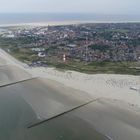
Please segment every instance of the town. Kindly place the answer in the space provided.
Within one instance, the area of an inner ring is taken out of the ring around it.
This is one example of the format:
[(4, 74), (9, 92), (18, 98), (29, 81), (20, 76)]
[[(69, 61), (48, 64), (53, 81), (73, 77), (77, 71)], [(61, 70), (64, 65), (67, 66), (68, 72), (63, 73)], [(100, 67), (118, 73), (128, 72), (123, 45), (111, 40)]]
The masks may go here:
[[(10, 53), (14, 53), (19, 59), (27, 63), (31, 66), (44, 66), (52, 63), (52, 64), (60, 62), (64, 63), (76, 61), (77, 62), (83, 62), (87, 63), (96, 62), (128, 62), (126, 61), (135, 62), (140, 62), (140, 23), (104, 23), (95, 24), (81, 24), (65, 25), (57, 26), (35, 27), (12, 27), (4, 28), (0, 35), (1, 45), (5, 47), (3, 48)], [(10, 44), (7, 44), (9, 40)]]

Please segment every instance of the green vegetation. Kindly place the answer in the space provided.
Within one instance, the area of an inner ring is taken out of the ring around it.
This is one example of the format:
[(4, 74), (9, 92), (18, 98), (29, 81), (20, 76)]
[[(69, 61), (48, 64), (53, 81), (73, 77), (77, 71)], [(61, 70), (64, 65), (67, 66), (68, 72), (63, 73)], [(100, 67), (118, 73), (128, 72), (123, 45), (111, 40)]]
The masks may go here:
[(129, 39), (128, 44), (135, 46), (139, 45), (140, 43), (140, 39), (132, 39), (134, 40), (130, 40)]
[(96, 50), (105, 51), (111, 48), (111, 46), (105, 45), (100, 45), (97, 44), (88, 46), (90, 48)]
[[(12, 39), (0, 38), (0, 47), (5, 50), (9, 52), (10, 54), (19, 60), (25, 63), (30, 64), (33, 62), (38, 61), (42, 61), (49, 66), (52, 66), (62, 70), (72, 70), (81, 72), (86, 73), (93, 74), (97, 73), (116, 74), (125, 74), (136, 75), (140, 75), (140, 62), (89, 62), (91, 63), (78, 60), (80, 59), (68, 59), (68, 61), (64, 63), (62, 60), (62, 58), (57, 57), (54, 55), (53, 54), (54, 52), (58, 52), (57, 47), (51, 47), (48, 49), (46, 49), (47, 52), (51, 52), (50, 53), (47, 58), (39, 58), (35, 52), (31, 51), (32, 50), (28, 48), (24, 48), (16, 47), (22, 45), (24, 41), (24, 44), (27, 44), (33, 39), (31, 38), (26, 41), (26, 38), (22, 39), (20, 38)], [(88, 47), (90, 47), (93, 49), (97, 49), (101, 51), (105, 51), (108, 48), (110, 48), (110, 46), (102, 45), (92, 45)]]
[(105, 29), (105, 32), (116, 32), (119, 33), (117, 32), (121, 33), (125, 33), (129, 32), (129, 29)]
[[(59, 63), (54, 66), (57, 68), (62, 69), (73, 70), (85, 73), (92, 74), (100, 73), (113, 74), (125, 74), (136, 75), (140, 75), (140, 63), (136, 62), (135, 63), (133, 62), (100, 62), (102, 63), (98, 62), (94, 62), (86, 64), (84, 63), (86, 62), (79, 62), (81, 63), (75, 62), (71, 62), (69, 63)], [(139, 64), (139, 68), (135, 66), (138, 66)]]

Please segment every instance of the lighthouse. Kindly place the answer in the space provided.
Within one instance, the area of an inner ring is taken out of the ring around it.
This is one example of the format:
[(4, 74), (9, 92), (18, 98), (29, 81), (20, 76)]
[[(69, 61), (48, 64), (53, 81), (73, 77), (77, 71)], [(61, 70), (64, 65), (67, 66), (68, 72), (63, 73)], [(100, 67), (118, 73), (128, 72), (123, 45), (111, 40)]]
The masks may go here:
[(63, 54), (63, 62), (66, 62), (66, 56), (67, 55)]

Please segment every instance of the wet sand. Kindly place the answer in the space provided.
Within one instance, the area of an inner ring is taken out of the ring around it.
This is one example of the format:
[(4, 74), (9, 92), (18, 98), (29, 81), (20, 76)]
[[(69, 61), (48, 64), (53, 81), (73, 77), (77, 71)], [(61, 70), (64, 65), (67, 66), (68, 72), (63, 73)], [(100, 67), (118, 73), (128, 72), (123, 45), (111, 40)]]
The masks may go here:
[(16, 82), (24, 80), (29, 79), (32, 77), (30, 74), (23, 70), (13, 65), (7, 65), (3, 66), (0, 66), (0, 86), (6, 85), (7, 84)]
[(1, 57), (0, 58), (0, 66), (6, 65), (6, 60)]
[[(42, 120), (47, 119), (60, 114), (81, 105), (91, 101), (92, 97), (83, 92), (67, 87), (57, 82), (43, 79), (34, 79), (36, 80), (31, 80), (6, 87), (0, 88), (0, 115), (1, 113), (0, 120), (1, 120), (0, 127), (1, 132), (0, 139), (11, 140), (32, 140), (47, 139), (52, 140), (67, 139), (71, 139), (75, 140), (80, 139), (85, 139), (85, 136), (89, 140), (94, 137), (98, 140), (107, 140), (108, 138), (91, 127), (87, 125), (86, 128), (81, 128), (80, 125), (86, 123), (82, 122), (75, 126), (75, 127), (69, 124), (69, 126), (66, 126), (66, 123), (71, 123), (76, 120), (80, 121), (75, 118), (71, 120), (72, 119), (65, 119), (60, 121), (54, 120), (54, 122), (50, 124), (49, 123), (45, 125), (45, 129), (42, 125), (37, 127), (38, 129), (36, 132), (34, 128), (28, 129), (28, 126)], [(76, 131), (76, 127), (79, 132), (84, 131), (80, 135)], [(59, 130), (64, 132), (64, 134), (59, 133)], [(58, 131), (54, 130), (58, 128)]]
[(89, 101), (93, 98), (89, 95), (88, 97), (84, 92), (78, 91), (65, 86), (57, 82), (48, 80), (41, 79), (33, 80), (2, 88), (0, 88), (0, 121), (1, 119), (0, 128), (1, 132), (0, 139), (11, 140), (42, 140), (46, 139), (53, 140), (94, 140), (92, 139), (101, 140), (138, 140), (140, 137), (140, 108), (133, 105), (133, 106), (123, 101), (106, 99), (107, 98), (99, 98), (95, 100), (93, 99), (93, 102), (86, 105), (56, 118), (45, 122), (32, 128), (28, 128), (28, 126), (42, 120), (47, 119), (51, 117)]
[(18, 94), (25, 100), (27, 104), (29, 104), (36, 114), (37, 118), (41, 120), (50, 118), (56, 115), (60, 114), (64, 112), (72, 109), (80, 105), (88, 102), (92, 100), (92, 97), (86, 93), (67, 87), (57, 82), (48, 80), (46, 79), (37, 79), (30, 80), (13, 85), (3, 88), (0, 89), (2, 93), (9, 93), (7, 92)]
[(3, 92), (2, 88), (1, 90), (0, 88), (0, 139), (3, 140), (25, 140), (27, 135), (25, 131), (27, 129), (25, 129), (27, 124), (33, 121), (37, 121), (36, 116), (34, 112), (30, 106), (24, 100), (24, 99), (20, 97), (21, 96), (15, 93), (17, 92), (14, 92), (14, 93), (7, 89), (7, 92)]
[[(38, 133), (39, 129), (43, 129), (48, 130), (50, 131), (45, 133), (51, 137), (49, 138), (55, 139), (59, 138), (61, 135), (62, 140), (69, 139), (75, 139), (74, 135), (78, 137), (76, 138), (80, 140), (88, 139), (86, 140), (91, 140), (96, 139), (95, 134), (94, 136), (95, 129), (99, 134), (103, 134), (107, 138), (111, 140), (139, 140), (140, 136), (140, 114), (126, 107), (128, 105), (123, 102), (104, 99), (99, 99), (99, 100), (92, 103), (88, 105), (60, 117), (54, 120), (52, 120), (41, 125), (33, 128), (29, 131)], [(55, 130), (52, 132), (53, 128)]]
[[(140, 137), (140, 113), (133, 110), (127, 103), (115, 100), (101, 99), (99, 99), (99, 100), (88, 105), (74, 112), (74, 116), (78, 117), (79, 119), (83, 120), (96, 128), (97, 131), (110, 137), (113, 140), (138, 140)], [(140, 112), (140, 107), (139, 110)]]

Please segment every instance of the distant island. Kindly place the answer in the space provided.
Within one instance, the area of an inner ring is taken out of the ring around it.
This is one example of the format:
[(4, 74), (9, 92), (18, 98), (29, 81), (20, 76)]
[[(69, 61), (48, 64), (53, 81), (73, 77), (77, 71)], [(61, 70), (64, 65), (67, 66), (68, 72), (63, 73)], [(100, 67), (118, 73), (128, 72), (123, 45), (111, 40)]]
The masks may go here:
[(45, 26), (21, 26), (1, 27), (0, 32), (0, 47), (12, 55), (16, 58), (32, 67), (45, 67), (52, 66), (60, 69), (73, 70), (88, 73), (126, 74), (139, 75), (140, 73), (140, 23), (91, 23), (87, 24), (75, 24), (67, 25)]

